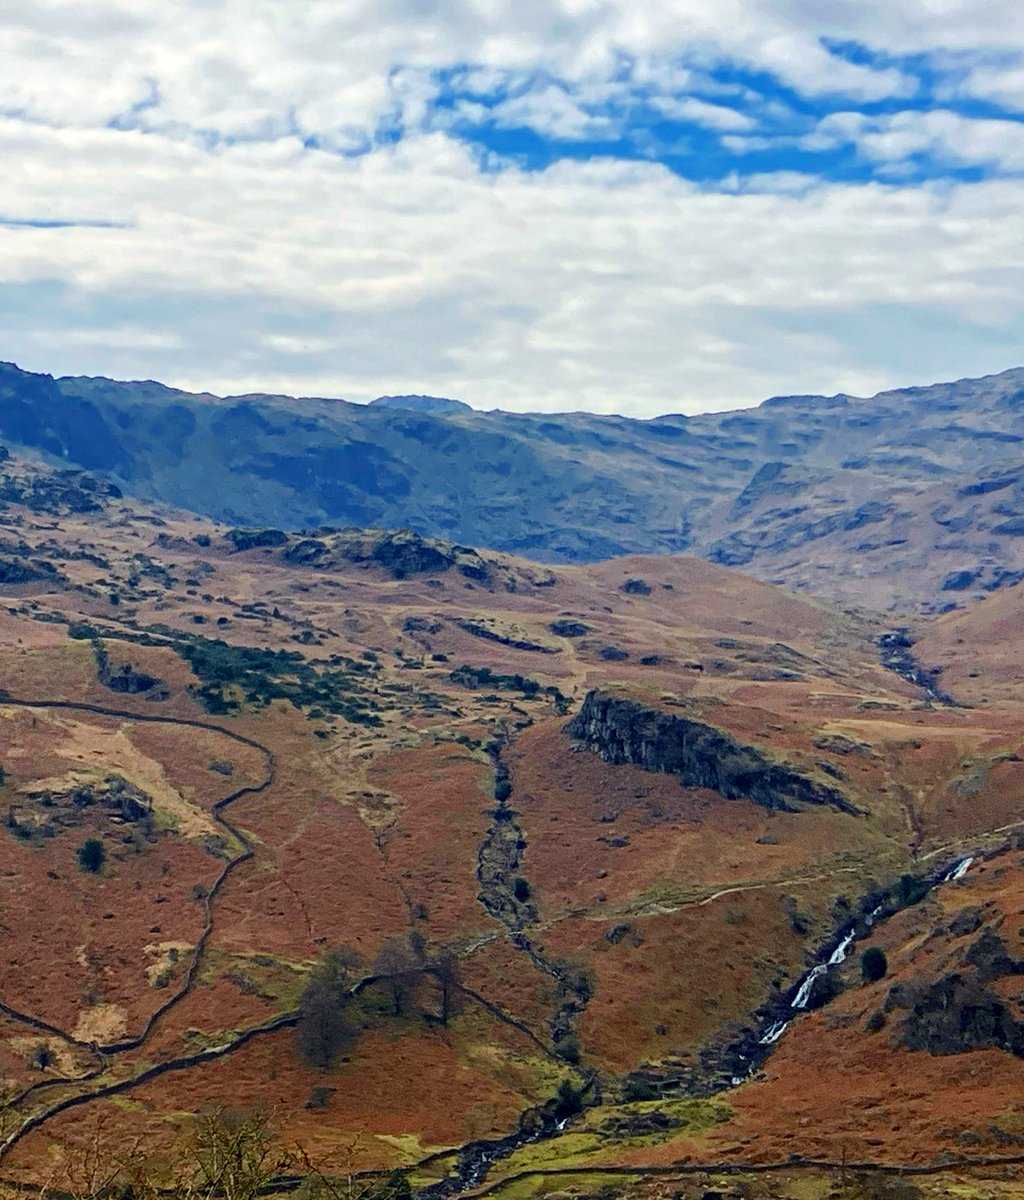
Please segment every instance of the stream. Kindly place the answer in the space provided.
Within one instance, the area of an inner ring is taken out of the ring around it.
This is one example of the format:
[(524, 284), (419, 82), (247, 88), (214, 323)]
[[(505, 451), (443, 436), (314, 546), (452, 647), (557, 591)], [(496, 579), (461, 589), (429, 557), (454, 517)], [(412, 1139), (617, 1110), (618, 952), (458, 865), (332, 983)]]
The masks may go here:
[(939, 684), (939, 670), (923, 667), (912, 653), (914, 641), (906, 627), (901, 627), (881, 635), (878, 640), (882, 665), (922, 691), (927, 701), (956, 707), (957, 702), (953, 696), (943, 690)]
[[(879, 920), (893, 915), (907, 905), (901, 902), (893, 887), (879, 899), (877, 893), (866, 901), (871, 909), (845, 923), (832, 938), (822, 953), (822, 960), (811, 967), (788, 989), (781, 1002), (763, 1011), (759, 1025), (723, 1051), (716, 1071), (701, 1087), (685, 1089), (691, 1095), (710, 1096), (743, 1083), (760, 1068), (796, 1018), (809, 1007), (817, 982), (846, 961), (857, 941), (868, 934)], [(472, 1143), (461, 1148), (455, 1173), (416, 1192), (417, 1200), (446, 1200), (481, 1184), (493, 1166), (523, 1147), (558, 1135), (571, 1123), (572, 1117), (556, 1118), (551, 1101), (545, 1108), (532, 1110), (525, 1115), (518, 1130), (504, 1138)], [(927, 893), (936, 887), (962, 880), (975, 861), (974, 856), (965, 856), (922, 882)]]
[[(819, 980), (827, 976), (831, 969), (845, 962), (858, 938), (867, 934), (881, 917), (893, 914), (896, 910), (884, 899), (862, 918), (855, 919), (840, 932), (837, 942), (827, 958), (811, 967), (788, 991), (788, 1010), (781, 1016), (775, 1015), (755, 1034), (752, 1052), (737, 1046), (737, 1061), (746, 1061), (746, 1068), (731, 1076), (730, 1085), (737, 1085), (747, 1079), (762, 1063), (773, 1046), (779, 1042), (794, 1019), (808, 1008)], [(927, 890), (963, 879), (974, 862), (974, 856), (966, 856), (927, 881)]]

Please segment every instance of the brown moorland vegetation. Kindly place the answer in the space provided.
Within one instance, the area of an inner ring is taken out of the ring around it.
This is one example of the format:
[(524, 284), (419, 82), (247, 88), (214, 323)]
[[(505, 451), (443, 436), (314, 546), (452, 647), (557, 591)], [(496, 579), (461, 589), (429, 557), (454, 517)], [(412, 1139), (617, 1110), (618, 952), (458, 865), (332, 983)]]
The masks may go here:
[[(546, 567), (404, 535), (344, 531), (240, 538), (205, 521), (109, 498), (95, 513), (51, 513), (11, 504), (0, 516), (13, 559), (50, 565), (28, 581), (0, 585), (0, 737), (4, 953), (0, 976), (0, 1071), (9, 1095), (0, 1172), (18, 1185), (44, 1185), (89, 1152), (112, 1155), (130, 1139), (158, 1156), (187, 1141), (195, 1112), (239, 1108), (271, 1112), (278, 1146), (304, 1145), (326, 1172), (411, 1170), (418, 1188), (454, 1170), (453, 1148), (514, 1133), (523, 1117), (546, 1128), (587, 1107), (558, 1137), (506, 1147), (489, 1178), (554, 1164), (767, 1163), (798, 1156), (896, 1165), (1012, 1150), (1020, 1062), (1011, 1044), (966, 1045), (939, 1054), (865, 1025), (896, 984), (933, 985), (950, 973), (941, 956), (968, 952), (940, 929), (978, 904), (1015, 962), (1017, 851), (1004, 848), (1024, 819), (1019, 702), (1009, 662), (1022, 600), (1013, 589), (924, 629), (896, 672), (881, 662), (889, 623), (780, 591), (700, 560), (632, 558), (588, 567)], [(913, 884), (970, 853), (979, 859), (966, 876), (877, 926), (891, 972), (863, 987), (856, 978), (859, 948), (834, 975), (847, 988), (827, 1006), (799, 1017), (752, 1077), (733, 1087), (727, 1051), (782, 1005), (817, 953), (877, 894), (920, 900)], [(325, 1071), (303, 1060), (294, 1029), (310, 972), (339, 946), (352, 954), (352, 984), (338, 1002), (353, 1039)], [(633, 703), (668, 741), (631, 729), (567, 730), (591, 691)], [(982, 985), (1015, 1015), (1012, 970)], [(999, 678), (991, 693), (963, 665), (965, 653)], [(78, 851), (91, 839), (104, 849), (96, 871), (83, 869)], [(938, 694), (909, 659), (945, 667)], [(440, 963), (459, 999), (442, 1003)], [(463, 1191), (484, 1182), (464, 1171)]]

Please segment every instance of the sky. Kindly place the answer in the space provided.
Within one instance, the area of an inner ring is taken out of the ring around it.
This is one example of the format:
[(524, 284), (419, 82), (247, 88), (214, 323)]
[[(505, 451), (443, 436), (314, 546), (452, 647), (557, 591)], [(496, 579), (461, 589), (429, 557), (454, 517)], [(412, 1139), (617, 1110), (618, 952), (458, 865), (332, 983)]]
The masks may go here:
[(267, 391), (366, 400), (380, 394), (422, 393), (457, 397), (483, 409), (616, 412), (640, 417), (747, 406), (773, 394), (871, 392), (1024, 365), (1024, 6), (1012, 0), (310, 0), (32, 0), (0, 1), (0, 358), (54, 374), (100, 374), (225, 393)]

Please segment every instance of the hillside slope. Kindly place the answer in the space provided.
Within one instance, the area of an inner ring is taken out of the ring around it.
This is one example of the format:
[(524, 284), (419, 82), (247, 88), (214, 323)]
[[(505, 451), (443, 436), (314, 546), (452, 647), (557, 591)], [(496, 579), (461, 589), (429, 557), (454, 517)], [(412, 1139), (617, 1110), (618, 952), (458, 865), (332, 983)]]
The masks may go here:
[(1024, 369), (982, 379), (886, 393), (872, 398), (777, 397), (750, 411), (640, 421), (617, 417), (481, 413), (420, 397), (364, 407), (331, 400), (190, 395), (155, 384), (34, 375), (9, 365), (0, 367), (0, 438), (62, 464), (103, 472), (129, 494), (186, 508), (225, 522), (301, 529), (327, 524), (396, 527), (554, 562), (591, 561), (634, 553), (692, 553), (793, 588), (881, 609), (941, 609), (1018, 580), (1024, 572), (1024, 487), (1019, 462), (1024, 435)]
[[(410, 534), (354, 529), (305, 535), (234, 529), (125, 498), (92, 475), (9, 459), (0, 464), (0, 868), (7, 899), (0, 987), (0, 1177), (72, 1188), (75, 1162), (137, 1141), (149, 1152), (175, 1147), (188, 1135), (190, 1113), (245, 1103), (272, 1112), (282, 1141), (305, 1146), (325, 1170), (410, 1168), (418, 1184), (469, 1187), (477, 1165), (555, 1152), (566, 1100), (590, 1106), (571, 1136), (662, 1096), (667, 1130), (685, 1108), (703, 1132), (742, 1112), (753, 1084), (732, 1085), (772, 1049), (761, 1041), (817, 959), (875, 898), (913, 896), (913, 877), (998, 844), (1024, 817), (1018, 696), (971, 708), (940, 704), (880, 660), (905, 647), (881, 618), (855, 615), (694, 558), (637, 556), (584, 566), (548, 565)], [(328, 968), (342, 973), (347, 1034), (333, 1052), (304, 1021), (307, 985)]]

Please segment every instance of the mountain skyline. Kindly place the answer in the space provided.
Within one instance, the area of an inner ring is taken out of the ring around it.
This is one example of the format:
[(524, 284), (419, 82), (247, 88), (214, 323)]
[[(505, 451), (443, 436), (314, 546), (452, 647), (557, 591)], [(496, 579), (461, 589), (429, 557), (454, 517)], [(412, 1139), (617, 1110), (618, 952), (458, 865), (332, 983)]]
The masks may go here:
[(281, 399), (299, 404), (328, 402), (364, 408), (395, 408), (441, 415), (452, 415), (465, 412), (531, 416), (555, 415), (652, 421), (667, 417), (687, 418), (693, 416), (713, 417), (753, 411), (765, 406), (797, 400), (816, 401), (828, 406), (837, 402), (867, 402), (882, 396), (969, 384), (984, 384), (1012, 376), (1024, 370), (1024, 366), (1014, 364), (975, 375), (920, 381), (910, 381), (872, 393), (857, 394), (849, 392), (821, 393), (782, 391), (695, 414), (670, 409), (636, 419), (623, 412), (603, 412), (584, 408), (570, 410), (485, 408), (474, 403), (473, 398), (446, 396), (422, 392), (397, 394), (385, 393), (359, 398), (337, 394), (314, 394), (278, 392), (257, 388), (250, 391), (217, 393), (209, 389), (184, 388), (144, 374), (137, 377), (114, 377), (104, 374), (61, 374), (44, 370), (33, 370), (13, 360), (0, 360), (0, 369), (30, 376), (35, 375), (62, 383), (76, 383), (138, 387), (191, 397), (224, 401), (256, 399)]
[(942, 611), (1024, 579), (1024, 479), (1018, 451), (1024, 440), (1024, 371), (878, 394), (871, 398), (778, 396), (752, 409), (694, 416), (669, 414), (650, 420), (595, 414), (485, 412), (421, 395), (369, 405), (258, 394), (223, 398), (179, 392), (157, 383), (38, 375), (0, 364), (0, 439), (58, 465), (100, 472), (128, 494), (238, 526), (310, 531), (324, 525), (373, 526), (520, 554), (548, 562), (590, 562), (632, 554), (695, 554), (799, 591), (881, 610)]

